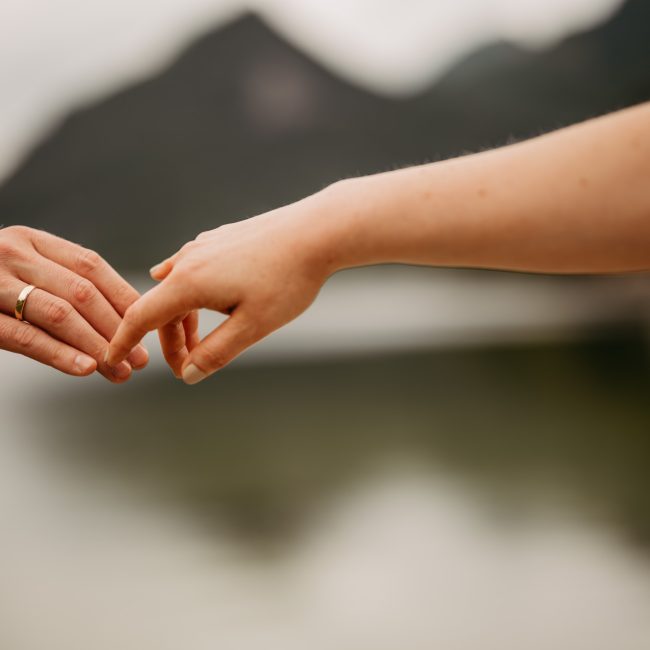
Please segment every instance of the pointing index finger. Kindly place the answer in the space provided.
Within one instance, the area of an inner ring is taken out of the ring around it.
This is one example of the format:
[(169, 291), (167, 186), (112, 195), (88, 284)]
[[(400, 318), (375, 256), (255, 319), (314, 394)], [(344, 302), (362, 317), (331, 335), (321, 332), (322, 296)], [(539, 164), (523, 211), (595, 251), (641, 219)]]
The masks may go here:
[(186, 314), (194, 307), (189, 302), (187, 293), (170, 277), (146, 293), (126, 310), (124, 317), (110, 344), (107, 356), (108, 365), (113, 366), (126, 358), (132, 350), (148, 332), (159, 328), (173, 320)]

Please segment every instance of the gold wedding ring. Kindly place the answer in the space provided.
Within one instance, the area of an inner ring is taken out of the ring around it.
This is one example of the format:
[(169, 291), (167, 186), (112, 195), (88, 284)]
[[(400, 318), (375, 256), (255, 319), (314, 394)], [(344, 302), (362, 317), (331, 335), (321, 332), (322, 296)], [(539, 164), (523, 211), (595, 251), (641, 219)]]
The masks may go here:
[(23, 314), (26, 302), (28, 298), (31, 293), (36, 287), (33, 285), (26, 285), (20, 293), (17, 300), (15, 308), (15, 315), (16, 319), (20, 321), (24, 321)]

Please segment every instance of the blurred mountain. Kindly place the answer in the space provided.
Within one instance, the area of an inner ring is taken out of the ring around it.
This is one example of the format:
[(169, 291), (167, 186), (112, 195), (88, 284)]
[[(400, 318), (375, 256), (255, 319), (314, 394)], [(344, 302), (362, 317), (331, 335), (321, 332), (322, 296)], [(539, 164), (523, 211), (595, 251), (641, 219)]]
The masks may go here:
[(284, 40), (255, 15), (247, 15), (200, 38), (159, 75), (118, 92), (107, 99), (72, 113), (49, 138), (40, 144), (0, 189), (0, 214), (4, 223), (20, 223), (44, 228), (99, 250), (121, 268), (147, 268), (202, 230), (259, 213), (310, 193), (341, 177), (426, 161), (504, 143), (650, 98), (650, 4), (645, 0), (629, 0), (610, 21), (588, 32), (577, 34), (544, 51), (528, 51), (500, 42), (471, 54), (425, 92), (404, 99), (377, 96), (342, 80)]

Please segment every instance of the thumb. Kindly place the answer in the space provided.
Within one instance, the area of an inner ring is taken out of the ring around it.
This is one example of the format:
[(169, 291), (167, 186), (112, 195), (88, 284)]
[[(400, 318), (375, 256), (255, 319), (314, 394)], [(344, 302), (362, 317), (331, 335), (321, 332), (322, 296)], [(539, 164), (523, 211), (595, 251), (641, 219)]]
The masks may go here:
[(182, 376), (185, 383), (191, 385), (196, 384), (225, 366), (242, 352), (261, 338), (258, 325), (245, 314), (236, 310), (232, 315), (194, 347), (183, 365)]

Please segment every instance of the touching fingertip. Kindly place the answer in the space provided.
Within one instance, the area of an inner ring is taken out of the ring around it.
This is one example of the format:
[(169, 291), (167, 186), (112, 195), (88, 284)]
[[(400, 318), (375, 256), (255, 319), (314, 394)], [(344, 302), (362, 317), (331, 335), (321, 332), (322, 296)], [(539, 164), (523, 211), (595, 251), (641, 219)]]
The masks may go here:
[(144, 368), (148, 364), (150, 357), (148, 350), (142, 345), (138, 345), (132, 352), (129, 358), (129, 361), (134, 369), (139, 370)]
[(111, 373), (118, 379), (127, 379), (131, 375), (132, 369), (130, 365), (127, 361), (122, 361), (116, 366), (111, 368)]
[(76, 355), (74, 362), (74, 368), (77, 373), (81, 375), (86, 375), (95, 370), (97, 365), (95, 360), (89, 356), (81, 355)]
[(189, 364), (183, 371), (182, 376), (184, 382), (189, 385), (193, 385), (198, 383), (207, 377), (207, 374), (201, 370), (193, 364)]

